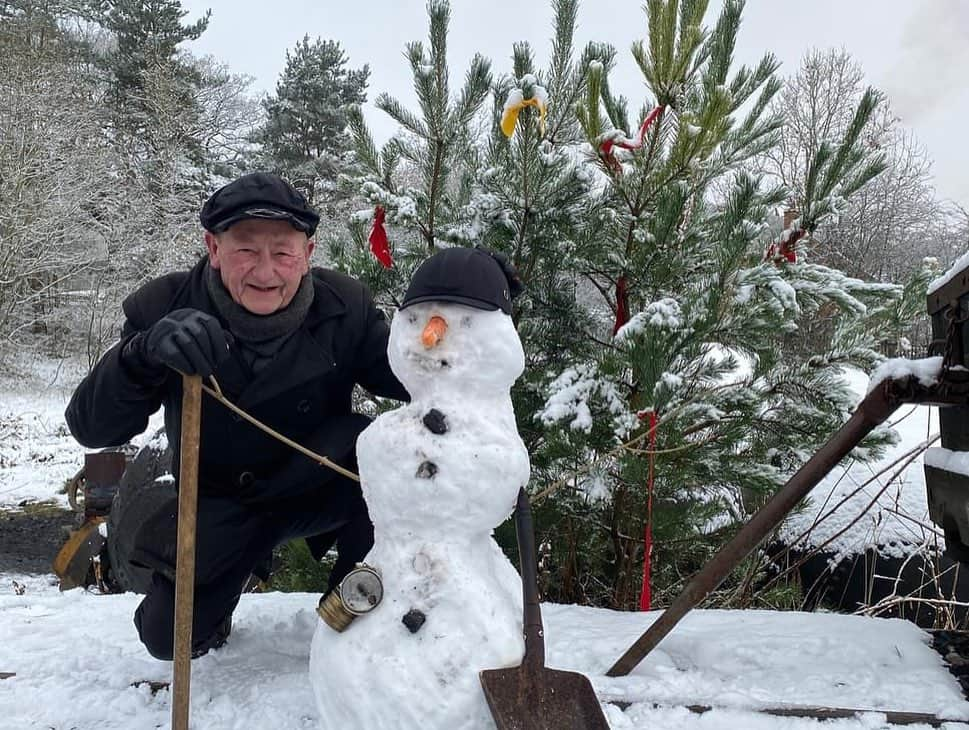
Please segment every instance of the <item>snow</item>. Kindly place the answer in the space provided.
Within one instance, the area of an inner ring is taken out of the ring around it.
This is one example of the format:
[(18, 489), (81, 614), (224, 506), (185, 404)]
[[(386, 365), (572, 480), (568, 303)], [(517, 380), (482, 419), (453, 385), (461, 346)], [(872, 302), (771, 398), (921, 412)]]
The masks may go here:
[(593, 422), (588, 401), (597, 388), (599, 382), (595, 376), (595, 370), (592, 366), (581, 365), (564, 370), (549, 386), (549, 395), (544, 408), (536, 417), (547, 425), (570, 418), (570, 429), (590, 432)]
[[(601, 701), (634, 701), (626, 711), (605, 703), (603, 707), (612, 728), (627, 730), (819, 730), (853, 730), (888, 727), (870, 716), (827, 722), (753, 714), (749, 708), (785, 705), (814, 705), (928, 712), (951, 718), (969, 718), (969, 704), (920, 629), (905, 621), (836, 615), (753, 611), (693, 611), (629, 677), (607, 678), (603, 673), (660, 613), (626, 613), (594, 608), (544, 604), (548, 666), (587, 673)], [(167, 689), (152, 695), (147, 685), (130, 686), (142, 680), (171, 681), (171, 663), (152, 659), (139, 644), (130, 617), (140, 597), (133, 594), (104, 596), (78, 589), (60, 593), (46, 576), (0, 575), (0, 671), (18, 675), (0, 682), (0, 713), (4, 727), (91, 730), (145, 730), (170, 727), (171, 695)], [(226, 646), (192, 662), (191, 727), (208, 729), (253, 728), (292, 730), (340, 727), (320, 720), (308, 674), (310, 641), (317, 624), (316, 594), (244, 594), (235, 615), (233, 632)], [(387, 700), (376, 688), (364, 686), (354, 702), (379, 704)], [(698, 716), (680, 707), (689, 703), (723, 707)], [(366, 616), (347, 631), (365, 631)], [(400, 674), (401, 686), (414, 679)]]
[[(921, 449), (935, 438), (938, 432), (938, 410), (928, 406), (902, 406), (889, 421), (900, 438), (877, 461), (865, 463), (852, 458), (832, 470), (808, 496), (803, 510), (788, 517), (778, 534), (785, 543), (811, 547), (822, 547), (833, 555), (834, 563), (872, 548), (889, 557), (904, 557), (926, 546), (941, 542), (941, 535), (929, 520)], [(866, 375), (853, 369), (845, 369), (845, 376), (859, 400), (869, 387)], [(891, 372), (909, 372), (902, 363), (888, 367)]]
[(26, 502), (50, 501), (66, 508), (68, 504), (66, 494), (59, 491), (81, 466), (84, 454), (73, 442), (63, 423), (63, 407), (58, 411), (50, 407), (52, 403), (67, 403), (57, 394), (52, 394), (42, 402), (32, 403), (25, 394), (5, 390), (0, 397), (0, 490), (0, 506), (7, 508), (14, 507)]
[(969, 251), (960, 257), (943, 275), (933, 280), (928, 287), (927, 293), (932, 294), (965, 270), (969, 265)]
[(538, 100), (543, 107), (547, 107), (549, 104), (549, 95), (547, 90), (543, 87), (533, 83), (532, 90), (532, 98)]
[[(47, 360), (25, 356), (6, 362), (0, 381), (0, 509), (9, 510), (29, 502), (48, 502), (68, 508), (67, 495), (61, 490), (83, 465), (85, 449), (77, 444), (68, 431), (63, 415), (74, 387), (83, 376), (85, 369), (80, 363), (70, 360)], [(163, 423), (160, 412), (152, 418), (144, 435), (132, 441), (140, 447)]]
[(510, 90), (503, 107), (503, 113), (522, 104), (524, 100), (524, 90), (530, 88), (530, 94), (529, 99), (534, 99), (538, 101), (542, 107), (547, 107), (549, 103), (549, 96), (547, 90), (538, 84), (538, 80), (534, 75), (529, 73), (521, 77), (518, 81), (518, 86)]
[(570, 429), (589, 432), (594, 424), (589, 401), (597, 397), (606, 404), (612, 417), (612, 426), (617, 439), (622, 439), (638, 424), (637, 414), (628, 411), (624, 400), (615, 385), (599, 375), (594, 365), (583, 364), (565, 370), (548, 385), (548, 394), (542, 410), (534, 416), (546, 425), (568, 419)]
[(962, 475), (969, 476), (969, 452), (951, 450), (939, 447), (934, 448), (929, 448), (924, 455), (924, 461), (926, 465), (947, 471)]
[(797, 300), (797, 294), (794, 288), (785, 280), (778, 278), (772, 278), (769, 282), (769, 287), (773, 295), (778, 300), (785, 311), (799, 312), (800, 310)]
[(903, 358), (893, 358), (885, 361), (871, 375), (867, 392), (871, 391), (885, 379), (900, 379), (912, 376), (916, 377), (921, 385), (928, 387), (936, 384), (942, 365), (942, 355), (914, 360)]
[(402, 195), (395, 195), (385, 191), (376, 183), (372, 181), (367, 181), (361, 185), (361, 193), (372, 203), (383, 206), (386, 211), (388, 224), (396, 223), (401, 224), (414, 220), (417, 216), (417, 204), (416, 197), (410, 194), (409, 190)]
[(617, 332), (615, 338), (617, 343), (636, 336), (649, 326), (659, 329), (675, 330), (684, 328), (683, 314), (679, 302), (672, 298), (667, 297), (648, 304), (642, 312), (638, 312), (624, 325)]
[[(926, 712), (957, 719), (969, 719), (969, 704), (920, 629), (905, 621), (828, 614), (752, 611), (692, 611), (630, 677), (608, 678), (604, 672), (660, 613), (628, 613), (585, 607), (544, 604), (548, 666), (588, 674), (612, 727), (627, 730), (815, 730), (822, 725), (812, 720), (754, 714), (754, 708), (815, 705)], [(0, 726), (84, 730), (170, 728), (171, 696), (167, 689), (153, 695), (143, 680), (170, 681), (171, 663), (152, 659), (140, 644), (131, 619), (140, 595), (101, 595), (81, 589), (59, 592), (53, 576), (0, 575), (0, 671), (17, 675), (0, 681)], [(320, 712), (314, 694), (342, 684), (336, 680), (360, 655), (334, 646), (331, 671), (318, 676), (309, 669), (314, 634), (329, 632), (316, 615), (317, 593), (244, 594), (236, 611), (228, 644), (192, 662), (192, 727), (215, 729), (272, 727), (276, 730), (349, 727)], [(61, 416), (80, 368), (55, 375), (53, 366), (36, 365), (0, 380), (2, 426), (10, 435), (0, 442), (0, 504), (10, 506), (24, 500), (63, 499), (56, 489), (80, 466), (84, 452), (65, 431)], [(385, 715), (405, 717), (400, 698), (409, 698), (411, 716), (438, 717), (447, 711), (412, 690), (430, 679), (412, 664), (399, 665), (402, 644), (413, 638), (402, 626), (375, 646), (365, 636), (377, 630), (378, 614), (360, 617), (343, 636), (353, 645), (371, 645), (366, 654), (375, 670), (350, 682), (355, 692), (338, 700), (378, 706)], [(880, 501), (879, 543), (886, 541), (892, 510), (925, 511), (920, 464), (913, 462), (890, 498)], [(505, 499), (469, 486), (460, 515), (445, 509), (421, 516), (406, 529), (436, 527), (451, 519), (482, 522), (473, 510), (511, 510)], [(443, 597), (465, 607), (452, 655), (461, 661), (467, 625), (480, 625), (489, 601), (479, 593)], [(936, 428), (922, 406), (897, 422), (903, 450)], [(450, 425), (456, 429), (478, 412), (474, 390), (458, 394), (464, 410), (447, 407)], [(430, 442), (441, 468), (471, 458), (475, 448), (462, 440), (449, 452)], [(824, 723), (831, 730), (857, 730), (887, 727), (876, 714)], [(389, 512), (428, 507), (428, 502), (397, 493), (384, 507), (386, 523)], [(517, 357), (512, 347), (495, 358), (507, 365), (484, 372), (495, 387)], [(447, 706), (467, 701), (466, 693), (480, 691), (472, 683), (442, 697)], [(403, 431), (388, 447), (414, 450), (414, 436)], [(843, 476), (861, 478), (879, 466), (853, 464)], [(816, 511), (840, 497), (815, 489)], [(698, 716), (684, 708), (689, 703), (719, 708)], [(441, 389), (436, 378), (420, 393), (439, 399)], [(866, 389), (863, 375), (850, 376), (859, 396)], [(489, 624), (482, 629), (484, 641), (503, 631)], [(911, 538), (912, 522), (898, 522), (895, 529)], [(431, 548), (456, 551), (453, 538)], [(826, 487), (838, 489), (839, 477), (833, 474)], [(421, 721), (421, 728), (452, 728)], [(608, 702), (632, 702), (625, 711)], [(483, 328), (502, 326), (494, 316)], [(520, 596), (507, 599), (517, 612)], [(471, 366), (458, 360), (454, 368)]]
[(70, 380), (75, 382), (80, 376), (73, 372), (69, 363), (62, 369), (59, 361), (19, 359), (5, 364), (4, 374), (0, 379), (0, 508), (11, 509), (24, 502), (49, 501), (67, 508), (67, 496), (58, 490), (78, 471), (83, 461), (83, 453), (68, 432), (63, 419), (63, 413), (70, 395), (70, 389), (64, 382)]
[(515, 108), (521, 105), (524, 99), (522, 90), (519, 88), (513, 88), (509, 93), (504, 103), (503, 110), (503, 114), (507, 112), (511, 109)]

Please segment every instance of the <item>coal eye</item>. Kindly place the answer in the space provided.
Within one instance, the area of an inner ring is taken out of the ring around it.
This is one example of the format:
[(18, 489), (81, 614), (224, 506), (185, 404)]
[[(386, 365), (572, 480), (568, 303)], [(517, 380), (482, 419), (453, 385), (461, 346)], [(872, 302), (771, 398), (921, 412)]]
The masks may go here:
[(417, 317), (415, 314), (411, 313), (407, 315), (407, 321), (411, 324), (413, 324), (417, 322)]
[(461, 327), (470, 328), (472, 324), (472, 320), (470, 316), (462, 316), (460, 323)]

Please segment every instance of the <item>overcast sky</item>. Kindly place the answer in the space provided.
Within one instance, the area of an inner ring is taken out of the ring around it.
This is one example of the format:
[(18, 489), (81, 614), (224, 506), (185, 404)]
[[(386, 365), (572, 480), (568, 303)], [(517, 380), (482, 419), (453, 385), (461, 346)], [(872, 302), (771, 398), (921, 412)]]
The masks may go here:
[[(928, 149), (933, 160), (938, 194), (969, 207), (969, 146), (966, 129), (969, 124), (969, 0), (748, 0), (736, 55), (737, 62), (753, 64), (768, 50), (780, 58), (782, 75), (794, 74), (805, 51), (812, 47), (845, 47), (862, 66), (870, 83), (888, 93), (894, 111)], [(213, 54), (235, 72), (254, 76), (254, 91), (272, 91), (285, 62), (285, 53), (304, 35), (338, 40), (347, 52), (352, 67), (371, 65), (369, 99), (386, 90), (413, 108), (412, 76), (402, 54), (406, 41), (427, 39), (425, 0), (368, 0), (356, 3), (343, 0), (181, 0), (192, 21), (210, 7), (213, 15), (207, 32), (189, 47), (196, 53)], [(452, 0), (449, 60), (455, 86), (463, 76), (472, 55), (478, 51), (492, 60), (495, 72), (509, 72), (512, 43), (525, 39), (531, 43), (540, 67), (546, 65), (550, 50), (552, 14), (550, 0)], [(592, 40), (606, 41), (618, 48), (618, 65), (612, 80), (614, 89), (628, 97), (632, 111), (641, 107), (645, 92), (638, 69), (629, 50), (633, 40), (645, 38), (646, 26), (641, 0), (586, 0), (579, 8), (577, 46)], [(379, 144), (395, 132), (394, 122), (368, 104), (364, 114)], [(721, 2), (711, 0), (707, 25), (714, 24)]]

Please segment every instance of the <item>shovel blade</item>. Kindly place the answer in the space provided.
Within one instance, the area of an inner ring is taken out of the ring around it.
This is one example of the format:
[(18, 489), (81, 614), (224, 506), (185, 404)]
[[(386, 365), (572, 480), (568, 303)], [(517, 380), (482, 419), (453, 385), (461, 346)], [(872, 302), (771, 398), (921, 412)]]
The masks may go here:
[(480, 681), (498, 730), (608, 730), (609, 726), (588, 677), (578, 673), (544, 668), (537, 669), (521, 666), (511, 668), (480, 671)]

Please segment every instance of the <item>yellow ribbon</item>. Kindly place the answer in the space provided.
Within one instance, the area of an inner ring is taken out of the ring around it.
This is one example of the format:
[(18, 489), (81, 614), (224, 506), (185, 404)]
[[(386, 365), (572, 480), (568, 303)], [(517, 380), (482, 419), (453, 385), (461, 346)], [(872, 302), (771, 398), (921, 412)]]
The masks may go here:
[(539, 110), (540, 116), (539, 124), (541, 133), (544, 134), (545, 130), (545, 124), (546, 108), (543, 102), (537, 98), (531, 98), (519, 102), (504, 109), (501, 121), (501, 128), (506, 137), (511, 138), (514, 132), (520, 112), (525, 106), (534, 106)]

